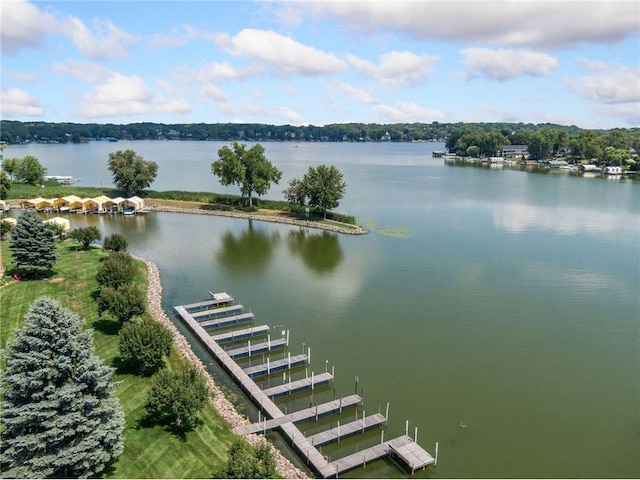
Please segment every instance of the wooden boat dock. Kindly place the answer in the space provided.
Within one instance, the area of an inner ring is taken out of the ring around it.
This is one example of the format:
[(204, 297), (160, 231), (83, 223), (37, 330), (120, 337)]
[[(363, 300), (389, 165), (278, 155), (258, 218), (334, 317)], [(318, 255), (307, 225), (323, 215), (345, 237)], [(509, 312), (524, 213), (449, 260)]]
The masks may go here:
[[(364, 450), (330, 462), (317, 448), (345, 437), (365, 432), (386, 423), (386, 416), (379, 413), (361, 418), (356, 420), (306, 437), (295, 424), (304, 421), (335, 413), (362, 404), (362, 398), (355, 394), (286, 414), (275, 404), (275, 398), (315, 389), (333, 381), (333, 374), (326, 371), (317, 375), (312, 371), (310, 376), (305, 372), (305, 378), (291, 380), (292, 369), (309, 363), (310, 351), (305, 353), (272, 361), (267, 356), (267, 362), (242, 368), (235, 359), (268, 354), (288, 347), (288, 332), (281, 338), (271, 339), (269, 326), (255, 326), (211, 335), (208, 331), (254, 321), (254, 313), (238, 313), (244, 310), (243, 305), (232, 305), (234, 299), (226, 293), (210, 293), (211, 299), (203, 302), (174, 306), (174, 311), (246, 394), (259, 410), (259, 422), (235, 428), (236, 434), (266, 433), (276, 429), (288, 440), (308, 466), (323, 478), (336, 477), (346, 471), (385, 457), (393, 457), (399, 459), (407, 465), (411, 472), (437, 463), (437, 459), (432, 456), (407, 434), (385, 442), (381, 439), (380, 443)], [(268, 375), (285, 370), (281, 384), (262, 389), (252, 378)], [(220, 344), (232, 343), (247, 340), (246, 346), (233, 346), (226, 351)], [(268, 340), (251, 344), (251, 339), (266, 336)]]

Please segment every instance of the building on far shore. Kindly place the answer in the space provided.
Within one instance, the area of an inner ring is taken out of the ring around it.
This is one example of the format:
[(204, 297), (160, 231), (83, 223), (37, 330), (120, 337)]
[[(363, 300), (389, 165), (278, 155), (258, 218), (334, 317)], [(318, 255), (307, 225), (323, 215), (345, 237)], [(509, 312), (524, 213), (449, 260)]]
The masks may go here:
[(506, 158), (510, 158), (521, 157), (525, 159), (529, 158), (529, 154), (527, 145), (507, 145), (503, 147), (502, 153), (502, 157), (506, 159)]

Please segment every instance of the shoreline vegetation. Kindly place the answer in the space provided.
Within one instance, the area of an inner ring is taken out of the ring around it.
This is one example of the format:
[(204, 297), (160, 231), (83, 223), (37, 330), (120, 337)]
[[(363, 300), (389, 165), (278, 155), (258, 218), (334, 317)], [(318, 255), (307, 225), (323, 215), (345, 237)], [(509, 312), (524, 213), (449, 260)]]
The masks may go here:
[[(355, 217), (327, 211), (327, 220), (323, 219), (321, 213), (312, 210), (308, 219), (303, 208), (284, 201), (254, 199), (254, 207), (247, 207), (243, 205), (244, 198), (235, 195), (204, 192), (173, 191), (161, 192), (146, 189), (143, 193), (147, 209), (151, 211), (211, 215), (250, 219), (298, 226), (308, 228), (321, 229), (347, 235), (361, 235), (369, 233), (364, 227), (356, 225)], [(49, 198), (76, 195), (80, 197), (96, 197), (102, 195), (113, 197), (120, 196), (121, 192), (113, 188), (88, 187), (69, 185), (62, 185), (55, 181), (46, 181), (42, 187), (13, 182), (8, 196), (7, 203), (14, 205), (30, 198), (43, 197)]]
[[(25, 312), (38, 297), (54, 298), (78, 314), (86, 323), (86, 328), (92, 328), (97, 353), (106, 364), (117, 367), (118, 393), (126, 414), (125, 451), (106, 471), (106, 478), (191, 478), (210, 477), (224, 460), (227, 450), (236, 436), (231, 430), (236, 426), (246, 424), (248, 420), (240, 413), (207, 371), (187, 340), (179, 331), (162, 307), (162, 282), (157, 264), (135, 256), (139, 271), (135, 281), (146, 289), (147, 316), (164, 325), (172, 334), (174, 348), (167, 361), (172, 368), (183, 358), (196, 368), (206, 381), (211, 394), (209, 405), (200, 415), (203, 423), (183, 438), (162, 427), (141, 428), (138, 417), (142, 414), (145, 395), (149, 387), (149, 378), (133, 374), (121, 369), (117, 351), (117, 327), (110, 317), (99, 317), (92, 293), (97, 288), (95, 273), (106, 254), (101, 248), (95, 247), (88, 250), (78, 250), (74, 243), (62, 240), (57, 247), (59, 257), (49, 276), (34, 280), (15, 280), (8, 276), (6, 283), (1, 284), (0, 306), (3, 313), (3, 328), (0, 336), (2, 349), (14, 330), (22, 325)], [(259, 435), (243, 436), (252, 445), (267, 442), (275, 459), (278, 473), (282, 478), (309, 478), (308, 474), (294, 466), (271, 442)], [(3, 241), (0, 246), (5, 264), (11, 264), (13, 256), (7, 242)], [(209, 447), (211, 451), (208, 459), (191, 451)], [(162, 442), (161, 455), (164, 460), (158, 461), (157, 442)], [(4, 368), (3, 358), (0, 358), (0, 366)], [(12, 274), (9, 266), (7, 274)]]

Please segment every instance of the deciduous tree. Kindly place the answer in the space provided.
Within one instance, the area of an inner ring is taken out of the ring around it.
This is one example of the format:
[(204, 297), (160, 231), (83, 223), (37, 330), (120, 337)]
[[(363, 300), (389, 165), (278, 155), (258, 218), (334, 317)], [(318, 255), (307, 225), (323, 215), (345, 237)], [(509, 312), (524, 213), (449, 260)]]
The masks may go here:
[(46, 170), (40, 163), (36, 157), (29, 155), (18, 161), (14, 172), (17, 180), (33, 185), (38, 185), (43, 183)]
[(203, 378), (195, 368), (183, 363), (178, 369), (172, 370), (165, 369), (161, 370), (152, 377), (152, 386), (149, 392), (145, 408), (148, 419), (163, 422), (169, 422), (175, 426), (184, 429), (189, 429), (197, 424), (197, 414), (204, 406), (208, 398), (209, 390)]
[(326, 220), (327, 210), (339, 207), (340, 200), (345, 196), (346, 184), (343, 180), (343, 174), (334, 166), (320, 165), (316, 167), (309, 167), (308, 171), (304, 176), (302, 182), (304, 183), (310, 206), (316, 208), (322, 209)]
[(217, 478), (240, 479), (256, 479), (277, 478), (276, 464), (271, 447), (266, 443), (261, 443), (255, 446), (250, 445), (243, 437), (237, 437), (232, 444), (229, 450), (227, 463), (223, 469), (213, 476)]
[(113, 369), (104, 365), (94, 352), (92, 331), (83, 329), (83, 323), (79, 317), (53, 300), (41, 298), (32, 305), (26, 315), (24, 326), (16, 331), (14, 339), (9, 341), (5, 358), (6, 371), (2, 378), (3, 400), (1, 410), (1, 469), (3, 477), (40, 478), (46, 477), (79, 478), (98, 475), (110, 461), (118, 457), (123, 450), (124, 415), (118, 399), (114, 392), (115, 385), (112, 380)]
[(96, 273), (96, 279), (99, 285), (116, 289), (123, 285), (131, 283), (135, 277), (136, 269), (132, 258), (127, 252), (112, 252), (104, 261)]
[(120, 234), (115, 233), (106, 237), (104, 241), (104, 249), (115, 252), (126, 252), (128, 245), (127, 238)]
[(82, 244), (84, 250), (88, 250), (91, 244), (96, 241), (99, 241), (101, 237), (101, 234), (98, 228), (94, 226), (89, 226), (72, 230), (69, 234), (70, 238)]
[(154, 161), (145, 161), (143, 157), (139, 155), (134, 150), (126, 150), (109, 153), (108, 168), (112, 175), (115, 186), (129, 196), (135, 195), (152, 184), (157, 174), (158, 166)]
[(8, 194), (11, 189), (11, 182), (5, 171), (1, 171), (3, 172), (0, 172), (0, 200), (4, 200), (8, 198)]
[(98, 304), (98, 313), (101, 314), (108, 311), (116, 320), (122, 323), (132, 319), (133, 317), (141, 315), (145, 312), (146, 299), (143, 291), (137, 285), (129, 284), (125, 284), (116, 289), (112, 287), (102, 287), (97, 300)]
[(253, 192), (259, 196), (267, 193), (273, 181), (277, 185), (283, 174), (266, 158), (264, 148), (261, 144), (257, 144), (248, 149), (245, 144), (233, 142), (232, 147), (224, 146), (218, 150), (218, 160), (212, 163), (212, 172), (219, 177), (220, 183), (225, 186), (233, 184), (240, 186), (241, 196), (247, 197), (249, 206), (253, 206), (252, 198)]
[(20, 216), (12, 234), (13, 241), (10, 246), (12, 250), (17, 270), (26, 275), (36, 275), (45, 273), (54, 265), (57, 257), (55, 238), (55, 233), (47, 227), (33, 210), (26, 210)]
[(147, 319), (141, 319), (137, 321), (128, 322), (119, 332), (119, 342), (118, 349), (122, 360), (126, 363), (136, 364), (141, 372), (146, 372), (153, 371), (159, 368), (163, 365), (164, 357), (170, 354), (173, 340), (171, 333), (161, 324), (153, 320)]

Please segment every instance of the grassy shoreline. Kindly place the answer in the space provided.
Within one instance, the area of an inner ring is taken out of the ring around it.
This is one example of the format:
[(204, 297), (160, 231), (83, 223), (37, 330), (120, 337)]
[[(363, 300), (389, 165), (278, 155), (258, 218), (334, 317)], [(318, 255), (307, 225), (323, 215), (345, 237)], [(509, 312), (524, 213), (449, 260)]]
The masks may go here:
[[(203, 423), (183, 438), (164, 426), (141, 426), (143, 408), (150, 383), (149, 377), (140, 376), (129, 372), (120, 365), (118, 351), (118, 323), (108, 317), (98, 315), (94, 295), (98, 288), (95, 275), (101, 262), (108, 254), (101, 249), (93, 248), (86, 251), (78, 249), (75, 244), (66, 241), (58, 243), (58, 258), (51, 276), (38, 280), (12, 281), (0, 288), (0, 310), (2, 318), (2, 328), (0, 332), (0, 348), (5, 348), (12, 331), (22, 325), (24, 315), (34, 300), (42, 296), (53, 298), (79, 315), (94, 332), (94, 343), (96, 352), (105, 363), (116, 368), (115, 380), (121, 382), (117, 392), (125, 412), (125, 450), (119, 458), (102, 476), (106, 478), (210, 478), (226, 461), (227, 451), (235, 436), (230, 426), (221, 416), (212, 403), (208, 403), (200, 415)], [(143, 261), (136, 260), (138, 272), (134, 281), (146, 289), (148, 285), (147, 268)], [(11, 274), (12, 255), (7, 241), (1, 241), (0, 245), (3, 261), (7, 269), (7, 274)], [(168, 362), (170, 368), (179, 364), (183, 356), (174, 348)]]
[[(308, 219), (305, 214), (305, 208), (284, 201), (266, 200), (258, 198), (254, 199), (254, 207), (248, 207), (244, 205), (245, 199), (239, 196), (206, 192), (170, 191), (160, 192), (148, 189), (144, 194), (146, 204), (160, 210), (166, 207), (181, 208), (195, 210), (205, 210), (211, 214), (218, 212), (248, 216), (259, 220), (265, 216), (283, 219), (285, 223), (306, 222), (312, 227), (324, 228), (328, 225), (343, 229), (348, 233), (368, 233), (361, 227), (356, 225), (355, 217), (333, 212), (327, 212), (327, 219), (321, 212), (312, 210)], [(54, 181), (47, 181), (42, 187), (13, 182), (6, 201), (10, 203), (37, 197), (51, 198), (72, 195), (89, 198), (104, 195), (111, 197), (122, 196), (122, 192), (114, 188), (92, 187), (82, 187), (71, 185), (61, 185)]]

